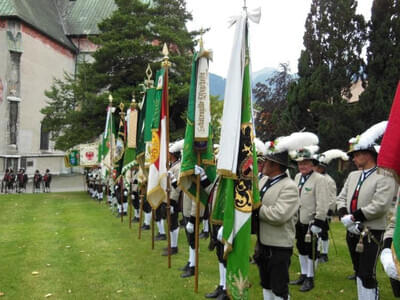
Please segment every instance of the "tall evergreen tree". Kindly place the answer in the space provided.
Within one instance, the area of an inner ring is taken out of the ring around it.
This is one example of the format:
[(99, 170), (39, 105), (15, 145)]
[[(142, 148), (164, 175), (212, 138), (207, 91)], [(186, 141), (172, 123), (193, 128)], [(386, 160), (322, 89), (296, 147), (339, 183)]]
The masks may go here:
[(356, 14), (357, 1), (353, 0), (313, 0), (310, 11), (305, 24), (304, 44), (305, 48), (301, 53), (298, 65), (299, 80), (290, 87), (288, 97), (288, 107), (285, 113), (285, 120), (291, 130), (299, 130), (304, 129), (316, 132), (321, 138), (321, 143), (322, 148), (345, 146), (345, 139), (360, 127), (359, 122), (353, 116), (355, 107), (348, 107), (345, 99), (351, 96), (350, 87), (360, 76), (363, 65), (361, 54), (365, 41), (365, 22), (363, 16)]
[(387, 119), (398, 82), (400, 78), (400, 1), (396, 0), (374, 0), (371, 15), (371, 20), (369, 24), (369, 46), (367, 52), (367, 58), (368, 64), (366, 69), (367, 81), (366, 88), (360, 97), (360, 104), (362, 112), (362, 118), (366, 123), (366, 128), (382, 120)]
[[(184, 0), (156, 0), (150, 1), (128, 0), (114, 0), (119, 7), (110, 17), (98, 25), (101, 32), (98, 36), (92, 38), (93, 42), (99, 46), (98, 50), (93, 54), (95, 60), (93, 64), (86, 64), (78, 75), (74, 84), (81, 94), (76, 94), (75, 90), (70, 90), (69, 96), (74, 98), (75, 104), (79, 109), (59, 105), (64, 102), (64, 93), (56, 93), (60, 88), (60, 81), (55, 83), (47, 95), (51, 99), (48, 107), (42, 110), (45, 115), (45, 127), (54, 133), (57, 148), (66, 149), (79, 142), (85, 142), (98, 136), (104, 127), (105, 111), (107, 104), (107, 97), (103, 94), (107, 91), (112, 93), (117, 104), (122, 101), (126, 103), (130, 102), (133, 92), (137, 92), (139, 97), (139, 84), (143, 82), (148, 62), (152, 65), (153, 73), (160, 68), (161, 52), (163, 44), (167, 42), (170, 52), (170, 60), (172, 64), (170, 71), (170, 105), (175, 107), (170, 112), (170, 128), (172, 132), (181, 131), (183, 136), (184, 122), (181, 117), (184, 112), (189, 90), (191, 54), (195, 45), (194, 38), (197, 32), (189, 32), (184, 24), (191, 19), (191, 14), (186, 11), (186, 5)], [(62, 131), (57, 125), (51, 113), (56, 109), (62, 111), (61, 107), (65, 107)], [(74, 123), (83, 125), (82, 130), (74, 130)], [(85, 125), (85, 121), (92, 125)], [(88, 117), (92, 119), (82, 119)]]
[(271, 77), (266, 80), (265, 83), (260, 82), (256, 84), (255, 88), (253, 90), (254, 97), (256, 101), (255, 105), (258, 111), (259, 111), (255, 120), (256, 135), (263, 141), (271, 140), (281, 135), (285, 135), (287, 132), (281, 132), (280, 128), (282, 112), (286, 109), (287, 103), (287, 99), (289, 87), (294, 80), (294, 76), (290, 72), (289, 67), (287, 63), (282, 63), (280, 66), (280, 70), (273, 73)]

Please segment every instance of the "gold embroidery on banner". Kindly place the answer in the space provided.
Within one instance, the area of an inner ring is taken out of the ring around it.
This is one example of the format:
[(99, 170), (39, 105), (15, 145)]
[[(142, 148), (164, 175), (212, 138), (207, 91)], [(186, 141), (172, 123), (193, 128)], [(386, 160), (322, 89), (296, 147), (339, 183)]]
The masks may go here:
[(152, 139), (150, 155), (150, 164), (154, 164), (157, 160), (159, 158), (160, 148), (160, 143), (159, 139), (158, 132), (157, 130), (153, 130), (152, 133)]

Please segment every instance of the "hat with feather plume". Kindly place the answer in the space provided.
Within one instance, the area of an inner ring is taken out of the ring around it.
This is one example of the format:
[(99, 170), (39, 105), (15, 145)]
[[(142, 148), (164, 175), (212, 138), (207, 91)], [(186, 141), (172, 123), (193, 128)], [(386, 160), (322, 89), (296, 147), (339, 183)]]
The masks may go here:
[(360, 135), (354, 137), (349, 140), (349, 151), (346, 153), (351, 157), (355, 152), (362, 151), (367, 151), (377, 156), (379, 152), (379, 146), (376, 142), (385, 132), (388, 122), (389, 121), (382, 121), (372, 126)]
[(343, 160), (346, 161), (349, 159), (348, 155), (343, 151), (339, 149), (330, 149), (332, 150), (328, 150), (322, 153), (317, 155), (318, 164), (323, 167), (326, 168), (332, 160), (337, 159), (339, 159), (338, 158)]
[[(266, 149), (267, 147), (265, 158), (269, 160), (274, 161), (278, 163), (287, 167), (290, 167), (289, 155), (295, 153), (297, 154), (300, 149), (306, 149), (305, 147), (313, 146), (318, 144), (318, 138), (315, 134), (308, 132), (295, 132), (288, 136), (283, 136), (276, 139), (272, 141), (266, 143)], [(307, 150), (310, 151), (311, 149)]]

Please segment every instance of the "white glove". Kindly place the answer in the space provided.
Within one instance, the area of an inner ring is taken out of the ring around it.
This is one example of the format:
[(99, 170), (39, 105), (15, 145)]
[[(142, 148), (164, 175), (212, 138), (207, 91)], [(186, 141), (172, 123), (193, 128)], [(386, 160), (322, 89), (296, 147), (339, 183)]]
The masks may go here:
[(173, 214), (174, 212), (174, 207), (172, 206), (170, 206), (170, 214)]
[(315, 225), (312, 225), (310, 229), (313, 234), (318, 235), (320, 232), (321, 234), (322, 229), (319, 227)]
[(194, 233), (194, 224), (190, 222), (189, 221), (186, 225), (186, 231), (190, 234)]
[(176, 178), (172, 172), (170, 171), (168, 171), (168, 174), (170, 178), (170, 182), (172, 183), (176, 182)]
[(222, 242), (223, 238), (223, 226), (221, 226), (218, 231), (217, 234), (217, 240), (221, 242)]
[(351, 224), (351, 225), (347, 227), (347, 230), (351, 233), (356, 235), (360, 235), (361, 232), (360, 231), (358, 225), (360, 223), (355, 223)]
[(341, 219), (342, 224), (346, 227), (348, 228), (350, 225), (354, 224), (354, 221), (352, 219), (352, 215), (350, 214), (346, 214), (348, 215), (343, 216)]
[(194, 174), (196, 175), (200, 175), (201, 179), (204, 179), (202, 178), (206, 176), (205, 170), (200, 166), (196, 165), (195, 165), (194, 168)]
[(399, 280), (398, 275), (395, 264), (393, 260), (392, 252), (390, 248), (386, 248), (382, 250), (380, 258), (381, 262), (386, 273), (389, 277), (394, 279)]

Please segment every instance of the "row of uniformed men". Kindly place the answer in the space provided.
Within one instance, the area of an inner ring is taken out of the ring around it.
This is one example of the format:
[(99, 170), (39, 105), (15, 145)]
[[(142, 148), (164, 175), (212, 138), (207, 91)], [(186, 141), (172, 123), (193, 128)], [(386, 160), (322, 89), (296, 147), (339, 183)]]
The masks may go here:
[[(327, 232), (329, 227), (329, 219), (336, 207), (342, 222), (347, 229), (346, 239), (357, 281), (358, 299), (379, 299), (379, 292), (375, 275), (376, 261), (386, 225), (386, 217), (395, 194), (396, 186), (393, 178), (379, 174), (376, 165), (378, 150), (373, 141), (383, 134), (386, 124), (381, 123), (373, 130), (369, 130), (355, 139), (351, 139), (348, 154), (359, 170), (350, 173), (340, 194), (336, 197), (336, 185), (332, 178), (326, 174), (326, 166), (332, 159), (339, 158), (346, 159), (346, 153), (334, 149), (319, 155), (315, 154), (318, 142), (318, 136), (308, 132), (295, 133), (266, 144), (266, 149), (259, 148), (259, 162), (261, 174), (259, 184), (262, 205), (254, 214), (258, 222), (256, 231), (258, 238), (254, 257), (259, 269), (264, 299), (289, 299), (289, 266), (295, 240), (298, 248), (301, 276), (290, 284), (301, 284), (300, 291), (307, 292), (313, 288), (317, 251), (317, 238), (322, 237), (322, 260), (327, 260), (328, 246)], [(171, 255), (178, 252), (178, 242), (179, 224), (178, 220), (180, 189), (175, 179), (179, 178), (180, 164), (180, 152), (184, 141), (176, 142), (170, 149), (171, 203)], [(183, 210), (187, 240), (189, 245), (189, 259), (180, 277), (194, 276), (195, 259), (194, 238), (195, 202), (184, 193)], [(212, 224), (212, 248), (215, 248), (219, 264), (220, 281), (216, 290), (206, 295), (207, 298), (227, 299), (226, 286), (226, 262), (223, 257), (222, 230), (221, 224)], [(218, 177), (212, 184), (201, 167), (196, 166), (195, 173), (200, 175), (202, 185), (210, 194), (209, 211), (212, 211), (218, 186)], [(139, 192), (137, 188), (139, 173), (135, 171), (132, 187), (135, 211), (135, 218), (139, 218)], [(162, 208), (155, 214), (161, 240), (165, 235)], [(151, 206), (145, 204), (144, 230), (150, 228)], [(296, 162), (299, 172), (292, 181), (286, 170), (292, 166), (292, 161)], [(169, 254), (166, 248), (163, 255)], [(202, 217), (206, 210), (202, 209)], [(121, 214), (126, 210), (120, 209)]]

